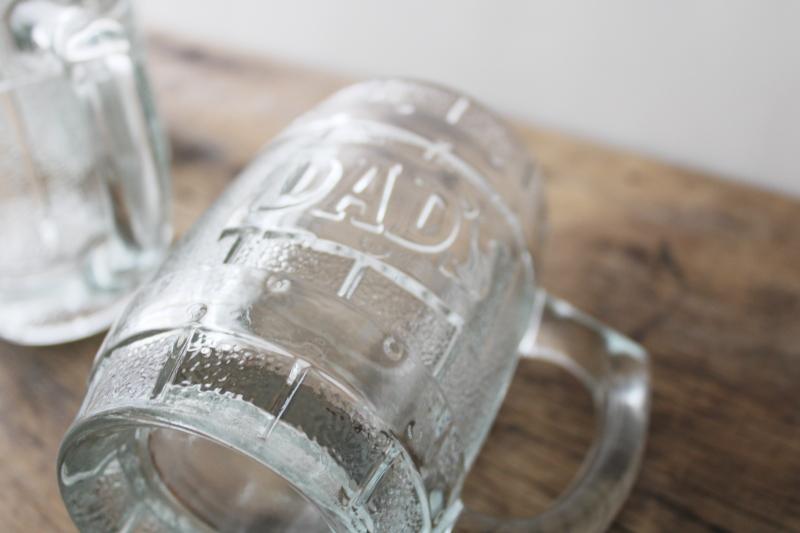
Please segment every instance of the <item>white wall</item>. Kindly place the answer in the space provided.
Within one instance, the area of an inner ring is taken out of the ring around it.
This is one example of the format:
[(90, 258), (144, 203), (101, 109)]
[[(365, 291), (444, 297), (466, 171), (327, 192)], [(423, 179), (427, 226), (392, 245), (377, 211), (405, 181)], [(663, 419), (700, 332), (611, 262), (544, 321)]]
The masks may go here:
[(543, 1), (483, 0), (405, 0), (401, 2), (358, 0), (292, 0), (268, 2), (261, 0), (138, 0), (140, 18), (145, 26), (329, 69), (361, 75), (409, 75), (437, 80), (464, 89), (497, 108), (535, 122), (760, 185), (800, 195), (800, 0), (557, 0)]

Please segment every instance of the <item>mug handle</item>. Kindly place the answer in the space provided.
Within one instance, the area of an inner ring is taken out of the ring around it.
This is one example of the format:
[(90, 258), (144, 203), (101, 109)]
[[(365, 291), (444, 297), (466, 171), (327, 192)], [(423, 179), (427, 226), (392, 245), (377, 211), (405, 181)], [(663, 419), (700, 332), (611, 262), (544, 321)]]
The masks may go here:
[(598, 432), (592, 447), (574, 480), (552, 506), (536, 517), (524, 519), (501, 519), (464, 509), (458, 520), (456, 530), (474, 532), (598, 532), (606, 529), (624, 502), (635, 480), (644, 447), (649, 413), (650, 384), (647, 353), (640, 345), (612, 330), (565, 302), (539, 289), (535, 297), (535, 315), (519, 347), (520, 356), (552, 362), (567, 369), (585, 385), (592, 394), (598, 421)]
[(54, 59), (69, 78), (78, 97), (89, 113), (99, 151), (98, 158), (106, 187), (116, 235), (126, 249), (137, 251), (163, 247), (169, 240), (169, 196), (166, 158), (166, 147), (161, 144), (153, 122), (154, 109), (146, 81), (134, 57), (131, 37), (120, 22), (112, 18), (99, 17), (79, 5), (58, 3), (47, 0), (22, 0), (11, 9), (10, 24), (24, 51), (40, 52)]

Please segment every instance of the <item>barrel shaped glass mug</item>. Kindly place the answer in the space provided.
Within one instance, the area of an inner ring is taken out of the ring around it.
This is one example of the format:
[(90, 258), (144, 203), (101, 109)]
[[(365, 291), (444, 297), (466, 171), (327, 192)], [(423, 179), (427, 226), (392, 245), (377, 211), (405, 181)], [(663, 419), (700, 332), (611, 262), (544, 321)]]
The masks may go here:
[[(542, 227), (541, 180), (521, 145), (496, 117), (470, 99), (436, 86), (401, 80), (365, 82), (345, 89), (299, 119), (260, 154), (178, 245), (154, 280), (140, 290), (106, 340), (97, 358), (84, 404), (63, 443), (59, 459), (59, 484), (70, 514), (82, 531), (343, 531), (366, 532), (448, 531), (454, 527), (477, 531), (593, 531), (603, 529), (619, 508), (634, 478), (644, 440), (649, 390), (643, 349), (536, 288), (531, 254)], [(598, 439), (571, 488), (548, 512), (528, 520), (506, 520), (471, 513), (459, 502), (460, 489), (498, 410), (521, 354), (564, 363), (589, 386), (600, 411)]]
[(24, 344), (49, 344), (78, 339), (106, 328), (115, 317), (125, 296), (159, 263), (170, 240), (168, 174), (165, 142), (157, 123), (128, 0), (102, 0), (74, 2), (51, 0), (25, 0), (0, 2), (0, 168), (0, 337)]

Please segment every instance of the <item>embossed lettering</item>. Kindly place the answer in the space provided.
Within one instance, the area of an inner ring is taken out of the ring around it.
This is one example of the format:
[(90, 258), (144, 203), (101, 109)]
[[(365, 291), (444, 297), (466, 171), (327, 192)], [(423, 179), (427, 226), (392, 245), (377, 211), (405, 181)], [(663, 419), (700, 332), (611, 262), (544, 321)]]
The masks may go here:
[(321, 206), (312, 210), (314, 216), (338, 222), (348, 221), (351, 225), (368, 232), (382, 236), (392, 242), (413, 251), (430, 254), (440, 253), (448, 249), (457, 238), (461, 227), (461, 216), (457, 207), (452, 206), (445, 196), (435, 191), (422, 179), (399, 179), (404, 170), (401, 164), (395, 164), (383, 171), (373, 166), (355, 180), (351, 188), (341, 197), (331, 198)]
[(342, 177), (343, 173), (343, 166), (337, 158), (329, 158), (321, 161), (313, 160), (298, 166), (280, 166), (275, 172), (282, 181), (281, 189), (276, 196), (272, 190), (259, 199), (256, 209), (261, 210), (276, 210), (292, 208), (317, 202), (332, 190)]

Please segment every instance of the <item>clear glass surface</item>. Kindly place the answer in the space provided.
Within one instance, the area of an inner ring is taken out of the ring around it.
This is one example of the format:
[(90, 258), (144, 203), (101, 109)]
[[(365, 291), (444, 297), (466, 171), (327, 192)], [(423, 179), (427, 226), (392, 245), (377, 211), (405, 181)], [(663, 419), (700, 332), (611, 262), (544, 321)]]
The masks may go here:
[[(537, 343), (538, 329), (543, 313), (531, 256), (542, 228), (541, 181), (524, 149), (497, 117), (467, 97), (435, 86), (398, 79), (355, 84), (300, 118), (259, 155), (171, 253), (156, 277), (139, 291), (105, 341), (97, 358), (84, 405), (63, 443), (59, 459), (59, 479), (66, 506), (81, 531), (261, 531), (265, 530), (367, 532), (449, 531), (462, 512), (459, 491), (501, 403), (520, 355)], [(643, 436), (633, 431), (611, 470), (630, 480)], [(615, 489), (612, 482), (603, 509), (616, 509), (629, 484)], [(592, 361), (620, 351), (599, 343)], [(615, 409), (608, 419), (627, 421), (627, 412)], [(562, 318), (582, 331), (588, 327), (570, 315)], [(608, 398), (605, 385), (593, 385), (598, 399)], [(463, 514), (473, 526), (485, 518)], [(640, 412), (646, 394), (632, 401)], [(597, 383), (609, 383), (598, 370)]]
[(160, 261), (170, 238), (168, 177), (164, 142), (155, 115), (127, 1), (71, 2), (27, 0), (0, 4), (0, 135), (0, 337), (23, 344), (50, 344), (76, 339), (105, 329), (115, 317), (124, 298)]

